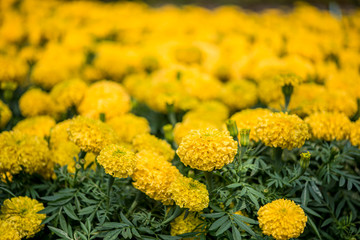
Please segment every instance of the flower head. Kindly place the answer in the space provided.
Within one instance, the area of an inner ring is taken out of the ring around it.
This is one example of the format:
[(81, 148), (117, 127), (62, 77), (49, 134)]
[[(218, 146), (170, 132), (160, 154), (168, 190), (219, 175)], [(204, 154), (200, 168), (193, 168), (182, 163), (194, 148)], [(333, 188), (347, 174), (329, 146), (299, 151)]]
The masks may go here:
[(136, 164), (136, 158), (135, 154), (125, 147), (120, 145), (113, 144), (107, 146), (102, 149), (97, 159), (100, 165), (104, 168), (106, 173), (118, 178), (126, 178), (132, 175), (134, 171)]
[(174, 138), (175, 142), (179, 145), (184, 137), (192, 130), (197, 130), (207, 128), (216, 128), (216, 126), (218, 126), (213, 123), (207, 121), (194, 119), (191, 118), (187, 120), (182, 121), (184, 122), (179, 122), (175, 125), (174, 130)]
[(177, 168), (167, 161), (167, 159), (153, 152), (148, 151), (144, 150), (136, 154), (137, 158), (136, 167), (134, 172), (132, 176), (133, 181), (133, 186), (155, 200), (161, 201), (164, 204), (169, 205), (173, 203), (169, 189), (171, 184), (177, 177), (181, 175)]
[(46, 219), (46, 214), (38, 214), (38, 212), (44, 209), (43, 204), (34, 199), (27, 197), (21, 197), (21, 196), (5, 200), (1, 208), (1, 212), (0, 219), (9, 223), (12, 227), (18, 231), (20, 238), (26, 237), (30, 238), (33, 236), (43, 228), (43, 225), (41, 225), (42, 220)]
[(157, 138), (154, 136), (150, 134), (143, 134), (139, 135), (134, 138), (132, 143), (135, 150), (139, 152), (140, 151), (144, 150), (151, 151), (159, 155), (164, 157), (166, 160), (170, 161), (174, 158), (175, 152), (172, 148), (170, 144), (169, 144), (164, 140)]
[(260, 227), (265, 235), (269, 235), (273, 236), (277, 240), (287, 240), (291, 238), (297, 238), (303, 232), (307, 222), (307, 218), (304, 212), (300, 206), (295, 204), (293, 201), (284, 199), (278, 199), (261, 207), (258, 212), (258, 219)]
[(80, 147), (81, 150), (87, 152), (99, 153), (103, 147), (108, 145), (113, 144), (118, 142), (118, 138), (116, 134), (113, 129), (106, 124), (100, 121), (101, 120), (96, 120), (80, 116), (78, 116), (72, 120), (67, 131), (69, 135), (69, 140), (70, 140)]
[(310, 131), (312, 138), (318, 139), (322, 139), (327, 141), (338, 140), (348, 139), (351, 131), (351, 123), (348, 117), (343, 113), (336, 113), (323, 112), (317, 113), (312, 114), (305, 118), (305, 122), (309, 125)]
[(279, 147), (283, 149), (288, 149), (299, 148), (303, 146), (305, 142), (310, 136), (307, 124), (301, 119), (295, 115), (289, 115), (285, 113), (271, 113), (260, 119), (255, 129), (256, 134), (263, 143), (268, 146), (273, 147)]
[(48, 116), (36, 116), (34, 117), (30, 117), (18, 122), (14, 127), (13, 130), (15, 131), (19, 131), (28, 135), (38, 136), (39, 137), (43, 138), (49, 136), (51, 128), (55, 126), (56, 124), (55, 120), (52, 117)]
[(357, 120), (356, 122), (351, 125), (350, 140), (351, 144), (354, 146), (360, 146), (360, 120)]
[(0, 233), (1, 239), (6, 240), (21, 240), (20, 236), (18, 232), (9, 222), (2, 220), (0, 220)]
[(12, 116), (12, 113), (8, 106), (2, 101), (0, 99), (0, 129), (4, 128), (10, 120)]
[(221, 169), (225, 165), (231, 163), (234, 159), (235, 155), (237, 152), (237, 144), (227, 132), (218, 130), (213, 128), (207, 128), (209, 129), (194, 130), (190, 131), (190, 133), (183, 138), (181, 143), (178, 149), (177, 148), (177, 153), (181, 160), (186, 166), (189, 165), (190, 167), (204, 171), (211, 171), (215, 169)]
[(222, 101), (228, 106), (233, 109), (242, 109), (250, 107), (256, 104), (258, 99), (257, 98), (257, 89), (256, 84), (247, 80), (242, 80), (240, 81), (230, 81), (226, 83), (221, 92), (220, 96)]
[(170, 187), (171, 197), (179, 207), (183, 208), (187, 208), (191, 211), (195, 211), (199, 212), (208, 207), (209, 203), (209, 194), (207, 189), (205, 185), (196, 180), (180, 175), (173, 181)]
[(171, 234), (172, 236), (176, 236), (182, 234), (188, 233), (196, 231), (199, 227), (204, 221), (199, 218), (194, 212), (189, 212), (189, 213), (185, 219), (184, 220), (185, 213), (186, 212), (184, 212), (170, 223), (171, 227)]

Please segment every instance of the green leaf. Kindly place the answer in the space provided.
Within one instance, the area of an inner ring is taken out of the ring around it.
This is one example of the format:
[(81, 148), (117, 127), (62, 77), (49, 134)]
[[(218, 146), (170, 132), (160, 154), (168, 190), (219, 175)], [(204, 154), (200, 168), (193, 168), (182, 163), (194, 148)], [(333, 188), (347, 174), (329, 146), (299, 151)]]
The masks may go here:
[(226, 186), (228, 188), (236, 188), (244, 185), (241, 183), (234, 183)]
[(82, 233), (78, 231), (76, 231), (75, 234), (75, 236), (79, 236), (82, 240), (87, 240), (88, 238)]
[(322, 223), (321, 228), (326, 226), (334, 221), (332, 218), (328, 218), (330, 219), (327, 219)]
[(232, 231), (233, 239), (235, 240), (239, 240), (243, 239), (241, 237), (241, 235), (239, 231), (236, 227), (237, 226), (232, 225)]
[(67, 224), (65, 219), (63, 215), (60, 213), (59, 215), (59, 219), (60, 225), (62, 230), (66, 231), (68, 234), (67, 229)]
[(304, 206), (308, 206), (307, 205), (309, 201), (309, 193), (308, 186), (308, 182), (306, 182), (303, 190), (301, 196), (301, 202)]
[(120, 212), (120, 216), (122, 221), (126, 223), (126, 224), (130, 226), (134, 226), (125, 216), (122, 212)]
[(80, 220), (76, 214), (75, 213), (73, 208), (71, 204), (67, 204), (69, 205), (64, 206), (64, 208), (63, 208), (67, 216), (69, 216), (71, 219), (79, 221)]
[(44, 209), (36, 213), (41, 214), (48, 214), (55, 211), (59, 209), (59, 207), (55, 206), (49, 206)]
[(306, 212), (317, 217), (322, 218), (320, 219), (324, 218), (313, 210), (305, 206), (301, 205), (301, 206), (305, 211)]
[(218, 218), (224, 215), (226, 213), (222, 212), (218, 212), (220, 213), (215, 213), (201, 214), (201, 216), (208, 218)]
[(218, 236), (225, 232), (227, 230), (231, 227), (231, 222), (232, 221), (228, 220), (223, 224), (222, 224), (220, 228), (216, 231), (215, 235)]
[(224, 216), (218, 219), (210, 226), (209, 231), (212, 231), (219, 228), (222, 225), (228, 220), (229, 220), (229, 218), (226, 214), (226, 216)]
[(179, 240), (183, 238), (181, 237), (173, 236), (163, 235), (158, 235), (164, 240)]
[(79, 215), (85, 215), (93, 213), (96, 209), (98, 207), (95, 205), (91, 205), (93, 206), (90, 206), (83, 208), (79, 211)]
[(72, 240), (68, 235), (67, 233), (60, 229), (50, 226), (47, 227), (58, 236), (66, 239)]
[(239, 227), (247, 232), (253, 236), (256, 236), (255, 232), (248, 226), (243, 222), (238, 219), (239, 218), (234, 218), (234, 219), (236, 223)]
[(47, 218), (43, 220), (41, 224), (44, 225), (48, 223), (53, 220), (57, 215), (58, 217), (58, 214), (53, 214), (52, 216), (48, 217)]
[(117, 239), (122, 230), (123, 229), (116, 229), (118, 230), (114, 230), (109, 232), (105, 235), (104, 240), (113, 240)]
[(311, 228), (313, 229), (319, 240), (322, 240), (322, 238), (315, 224), (312, 219), (308, 216), (308, 222)]
[(233, 214), (233, 217), (238, 219), (239, 221), (246, 222), (252, 224), (258, 224), (258, 221), (252, 219), (245, 216), (244, 216), (237, 214)]
[(345, 183), (346, 180), (345, 179), (342, 175), (340, 178), (339, 185), (339, 187), (342, 187)]

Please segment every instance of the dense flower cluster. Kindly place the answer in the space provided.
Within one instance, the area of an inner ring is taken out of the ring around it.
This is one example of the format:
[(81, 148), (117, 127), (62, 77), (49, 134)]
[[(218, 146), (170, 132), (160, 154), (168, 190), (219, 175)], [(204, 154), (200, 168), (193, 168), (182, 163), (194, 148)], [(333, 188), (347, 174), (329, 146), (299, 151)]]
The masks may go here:
[(42, 138), (46, 137), (50, 135), (50, 131), (56, 124), (55, 120), (52, 117), (48, 116), (36, 116), (34, 117), (30, 117), (18, 122), (13, 128), (14, 131), (18, 131), (28, 135), (32, 135), (37, 136)]
[(196, 231), (196, 229), (198, 229), (203, 222), (194, 212), (190, 212), (184, 220), (185, 214), (185, 212), (176, 218), (171, 223), (171, 234), (172, 236), (176, 236), (182, 234)]
[(4, 128), (10, 120), (12, 116), (12, 113), (8, 106), (3, 102), (0, 99), (0, 129)]
[[(12, 239), (31, 238), (44, 227), (41, 224), (42, 220), (44, 220), (46, 216), (45, 214), (38, 214), (38, 212), (44, 209), (43, 204), (34, 199), (27, 197), (15, 197), (10, 199), (5, 200), (1, 208), (0, 220), (0, 224), (4, 227), (3, 222), (7, 223), (9, 227), (8, 232), (2, 232), (1, 237), (4, 233), (8, 235), (8, 237), (12, 236), (16, 237)], [(14, 230), (18, 233), (18, 238), (14, 231)]]
[(190, 131), (190, 133), (183, 138), (181, 143), (178, 148), (177, 153), (181, 160), (185, 165), (189, 165), (190, 167), (204, 171), (211, 171), (215, 169), (220, 169), (224, 166), (232, 162), (237, 152), (237, 144), (227, 132), (223, 132), (216, 129), (207, 128), (209, 129), (194, 130)]
[(283, 149), (288, 149), (299, 148), (303, 146), (305, 142), (310, 136), (308, 127), (306, 123), (296, 115), (290, 115), (283, 113), (270, 113), (260, 119), (257, 125), (254, 130), (259, 139), (266, 145), (272, 147), (279, 147)]
[(260, 208), (258, 212), (258, 219), (260, 227), (265, 235), (273, 236), (277, 240), (287, 240), (291, 238), (297, 238), (304, 230), (307, 221), (307, 217), (301, 207), (290, 200), (283, 199), (279, 199), (265, 205)]

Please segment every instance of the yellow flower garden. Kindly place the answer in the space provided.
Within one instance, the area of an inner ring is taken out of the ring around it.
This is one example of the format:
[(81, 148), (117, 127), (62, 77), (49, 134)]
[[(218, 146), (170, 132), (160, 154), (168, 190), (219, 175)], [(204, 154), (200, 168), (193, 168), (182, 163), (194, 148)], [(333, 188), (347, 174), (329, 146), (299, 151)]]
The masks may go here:
[(110, 1), (2, 0), (0, 7), (0, 240), (43, 239), (89, 240), (96, 239), (176, 240), (249, 239), (279, 240), (302, 239), (360, 239), (360, 91), (360, 10), (356, 6), (344, 8), (334, 2), (320, 8), (301, 2), (282, 8), (267, 8), (255, 11), (232, 5), (210, 6), (161, 4), (154, 6), (132, 1)]

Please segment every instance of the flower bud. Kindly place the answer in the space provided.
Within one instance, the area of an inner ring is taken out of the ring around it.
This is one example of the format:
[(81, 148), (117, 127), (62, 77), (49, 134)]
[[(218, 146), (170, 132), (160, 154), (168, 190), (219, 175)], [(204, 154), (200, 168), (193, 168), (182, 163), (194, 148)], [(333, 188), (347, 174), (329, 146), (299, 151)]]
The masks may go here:
[(238, 135), (238, 129), (236, 123), (236, 121), (230, 119), (226, 121), (226, 125), (228, 130), (229, 131), (231, 136), (234, 138), (236, 138)]
[(99, 115), (99, 119), (103, 122), (105, 122), (106, 117), (105, 114), (106, 113), (100, 113)]
[(78, 171), (79, 170), (81, 169), (81, 165), (77, 163), (76, 165), (75, 163), (75, 167)]
[(82, 165), (86, 164), (85, 163), (85, 158), (84, 160), (83, 158), (79, 160), (79, 163)]
[(250, 129), (241, 129), (240, 132), (240, 145), (246, 147), (244, 146), (248, 146), (249, 143)]
[(166, 140), (171, 143), (172, 142), (174, 141), (173, 128), (171, 124), (167, 124), (163, 126), (163, 129), (165, 137)]
[(188, 177), (192, 178), (195, 177), (195, 174), (194, 170), (189, 170), (188, 175)]
[(301, 153), (300, 156), (301, 157), (300, 161), (300, 165), (302, 169), (306, 170), (308, 167), (310, 162), (311, 154), (308, 152), (303, 152), (305, 153)]

